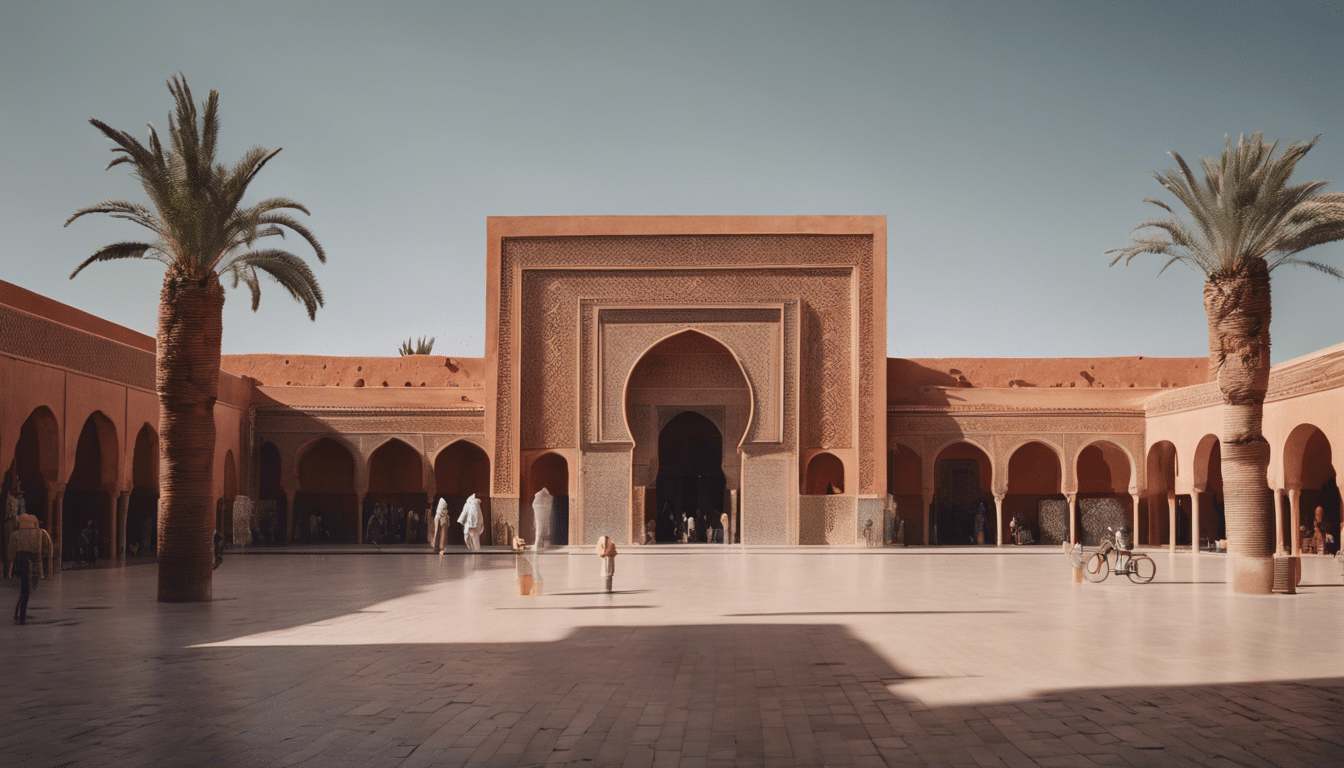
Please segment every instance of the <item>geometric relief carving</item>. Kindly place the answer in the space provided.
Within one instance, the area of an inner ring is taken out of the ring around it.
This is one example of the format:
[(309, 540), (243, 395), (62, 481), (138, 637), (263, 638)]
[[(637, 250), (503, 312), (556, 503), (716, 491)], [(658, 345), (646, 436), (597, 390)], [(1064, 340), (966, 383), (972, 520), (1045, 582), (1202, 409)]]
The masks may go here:
[(798, 544), (803, 545), (854, 545), (857, 540), (857, 498), (850, 495), (803, 495), (798, 497), (799, 509), (799, 532)]
[[(588, 441), (628, 441), (630, 437), (625, 427), (625, 385), (632, 369), (646, 351), (662, 338), (682, 328), (695, 328), (724, 344), (741, 362), (741, 371), (736, 364), (723, 372), (712, 366), (686, 372), (702, 386), (731, 388), (744, 372), (755, 400), (749, 442), (780, 442), (782, 425), (781, 371), (782, 367), (783, 328), (781, 322), (732, 324), (687, 323), (668, 312), (668, 324), (610, 324), (602, 322), (608, 310), (598, 307), (599, 359), (581, 361), (584, 366), (597, 365), (599, 369), (597, 398), (599, 418), (597, 435), (587, 435)], [(711, 357), (679, 356), (679, 365), (704, 366), (718, 362)], [(775, 309), (774, 314), (779, 321), (781, 313)], [(656, 381), (658, 372), (649, 371)]]
[(45, 363), (150, 391), (155, 390), (155, 354), (6, 306), (0, 306), (0, 348), (8, 354)]
[[(793, 319), (785, 318), (784, 339), (795, 339), (803, 307), (809, 311), (808, 335), (795, 366), (785, 353), (785, 370), (797, 370), (803, 392), (789, 393), (795, 378), (786, 375), (780, 404), (798, 400), (798, 415), (784, 406), (783, 441), (790, 442), (795, 431), (805, 444), (858, 448), (860, 492), (875, 492), (877, 472), (872, 448), (876, 426), (871, 407), (875, 402), (875, 367), (886, 362), (872, 358), (874, 334), (873, 236), (869, 235), (750, 235), (563, 236), (502, 238), (499, 268), (499, 316), (495, 318), (498, 359), (495, 414), (496, 492), (513, 491), (513, 457), (519, 449), (578, 446), (580, 439), (596, 433), (596, 425), (580, 425), (578, 347), (592, 338), (576, 338), (581, 323), (588, 325), (580, 300), (669, 305), (769, 301), (781, 296), (798, 296)], [(861, 406), (856, 419), (852, 394), (856, 388)], [(519, 424), (513, 424), (513, 405), (520, 407)], [(588, 393), (593, 382), (580, 385)]]
[[(799, 344), (800, 416), (803, 443), (841, 447), (852, 446), (851, 362), (855, 356), (851, 335), (853, 269), (843, 266), (800, 269), (656, 270), (529, 270), (523, 273), (521, 295), (523, 357), (519, 374), (521, 446), (524, 450), (577, 446), (579, 422), (589, 414), (580, 412), (575, 390), (583, 388), (582, 397), (590, 397), (589, 367), (578, 361), (588, 360), (602, 341), (574, 337), (570, 334), (648, 335), (655, 326), (616, 324), (599, 329), (597, 304), (649, 303), (664, 308), (678, 301), (700, 309), (707, 303), (779, 302), (779, 296), (798, 295), (798, 304), (810, 307), (823, 329), (810, 344)], [(703, 327), (705, 331), (731, 348), (745, 363), (758, 357), (752, 348), (765, 352), (765, 338), (755, 323)], [(785, 327), (777, 339), (792, 339), (797, 320), (791, 304), (785, 303)], [(761, 418), (762, 440), (775, 441), (777, 430)], [(754, 364), (747, 372), (752, 387), (764, 389), (768, 381), (754, 381), (760, 374)], [(679, 298), (688, 283), (700, 286), (694, 300)], [(575, 322), (554, 323), (556, 312), (567, 315), (571, 306)], [(647, 340), (647, 347), (678, 324), (668, 324)], [(794, 370), (790, 345), (785, 345), (784, 368)], [(617, 389), (610, 394), (619, 400), (621, 387), (603, 381), (603, 389)], [(822, 361), (830, 357), (839, 363), (827, 368), (824, 382)], [(607, 410), (619, 422), (619, 406)], [(584, 423), (583, 437), (595, 435)], [(558, 326), (554, 336), (544, 335)], [(777, 399), (769, 406), (779, 410)]]
[(745, 544), (785, 545), (790, 543), (790, 535), (787, 529), (788, 519), (789, 496), (797, 497), (792, 490), (797, 486), (788, 479), (789, 457), (765, 456), (743, 456), (743, 490), (741, 496), (741, 541)]
[(1024, 434), (1037, 435), (1071, 433), (1091, 433), (1120, 435), (1144, 433), (1144, 414), (1138, 411), (1123, 414), (1089, 415), (1085, 412), (1078, 415), (1058, 416), (1024, 415), (1017, 413), (963, 415), (947, 411), (927, 415), (891, 410), (888, 423), (891, 440), (901, 435), (913, 435)]
[(595, 544), (601, 536), (606, 535), (617, 541), (624, 541), (631, 528), (629, 506), (631, 500), (630, 455), (628, 451), (586, 452), (582, 459), (582, 519), (581, 544)]

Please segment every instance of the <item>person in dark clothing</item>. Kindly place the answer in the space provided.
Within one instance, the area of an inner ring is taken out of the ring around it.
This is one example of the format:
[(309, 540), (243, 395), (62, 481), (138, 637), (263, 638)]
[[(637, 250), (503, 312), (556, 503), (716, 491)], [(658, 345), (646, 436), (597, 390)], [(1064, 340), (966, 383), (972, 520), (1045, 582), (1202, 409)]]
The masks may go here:
[(38, 527), (38, 520), (34, 517), (26, 515), (19, 519), (20, 527), (13, 532), (8, 541), (6, 550), (10, 567), (4, 572), (7, 579), (15, 569), (20, 577), (20, 596), (15, 608), (14, 620), (16, 624), (26, 624), (27, 605), (36, 579), (42, 576), (42, 562), (44, 557), (49, 560), (53, 554), (52, 542), (47, 532)]

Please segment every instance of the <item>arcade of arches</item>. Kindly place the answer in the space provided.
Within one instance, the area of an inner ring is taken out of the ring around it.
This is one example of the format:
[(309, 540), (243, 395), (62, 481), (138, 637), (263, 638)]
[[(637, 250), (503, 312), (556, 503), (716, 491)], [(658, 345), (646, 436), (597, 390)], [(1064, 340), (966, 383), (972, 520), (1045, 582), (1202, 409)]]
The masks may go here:
[[(520, 217), (488, 220), (488, 344), (484, 358), (413, 356), (397, 358), (254, 355), (225, 356), (216, 413), (215, 520), (224, 538), (274, 544), (362, 543), (376, 511), (416, 510), (418, 521), (379, 526), (382, 540), (425, 541), (425, 511), (444, 498), (455, 516), (471, 493), (481, 498), (490, 546), (538, 536), (531, 498), (544, 487), (555, 499), (545, 530), (552, 544), (590, 544), (605, 534), (622, 543), (708, 541), (763, 545), (885, 543), (1004, 546), (1014, 521), (1039, 544), (1095, 540), (1109, 528), (1128, 524), (1141, 545), (1217, 550), (1225, 537), (1218, 395), (1203, 358), (910, 359), (886, 358), (886, 231), (883, 217)], [(158, 442), (152, 339), (0, 282), (0, 317), (14, 333), (0, 337), (0, 454), (8, 496), (22, 485), (24, 504), (46, 525), (66, 563), (151, 557), (157, 548)], [(1332, 550), (1341, 525), (1335, 452), (1344, 430), (1344, 344), (1273, 366), (1263, 418), (1279, 549), (1309, 554)], [(233, 530), (238, 499), (259, 501), (251, 532)], [(71, 341), (58, 347), (32, 341), (59, 337)]]

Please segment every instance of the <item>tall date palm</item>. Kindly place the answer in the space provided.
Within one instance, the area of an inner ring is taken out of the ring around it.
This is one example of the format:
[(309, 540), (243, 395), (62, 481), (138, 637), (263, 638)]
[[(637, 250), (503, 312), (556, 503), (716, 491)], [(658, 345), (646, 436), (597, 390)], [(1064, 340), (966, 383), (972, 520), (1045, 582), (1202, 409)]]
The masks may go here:
[(1291, 172), (1317, 141), (1295, 142), (1276, 155), (1278, 143), (1265, 145), (1261, 131), (1249, 137), (1241, 136), (1235, 145), (1227, 138), (1220, 158), (1201, 158), (1203, 180), (1199, 179), (1179, 154), (1170, 153), (1180, 167), (1153, 174), (1188, 212), (1188, 218), (1177, 217), (1170, 206), (1159, 200), (1145, 199), (1173, 216), (1146, 221), (1134, 229), (1157, 232), (1134, 236), (1132, 244), (1106, 252), (1116, 254), (1110, 265), (1147, 253), (1168, 257), (1162, 271), (1178, 261), (1204, 274), (1203, 303), (1207, 314), (1210, 376), (1216, 379), (1222, 399), (1222, 468), (1233, 591), (1244, 593), (1268, 593), (1272, 589), (1274, 540), (1271, 498), (1266, 479), (1270, 448), (1262, 433), (1262, 417), (1270, 370), (1271, 272), (1282, 265), (1306, 266), (1339, 278), (1339, 269), (1297, 256), (1309, 247), (1344, 239), (1344, 194), (1323, 192), (1326, 180), (1290, 184)]
[(169, 602), (202, 601), (211, 599), (213, 517), (212, 464), (215, 448), (214, 407), (218, 394), (224, 296), (222, 277), (249, 287), (254, 312), (260, 303), (259, 272), (269, 275), (305, 306), (311, 320), (324, 299), (313, 272), (302, 259), (288, 251), (257, 246), (262, 241), (292, 231), (308, 242), (323, 263), (326, 254), (314, 235), (289, 212), (309, 213), (300, 203), (284, 198), (269, 198), (245, 207), (241, 201), (258, 172), (280, 151), (254, 147), (230, 168), (215, 161), (218, 130), (218, 93), (212, 90), (198, 112), (186, 81), (180, 74), (167, 81), (176, 106), (169, 118), (169, 142), (166, 148), (151, 124), (147, 144), (96, 119), (89, 122), (113, 143), (114, 158), (106, 168), (126, 164), (143, 187), (151, 205), (115, 199), (77, 210), (65, 223), (96, 212), (137, 224), (153, 233), (152, 240), (113, 243), (95, 252), (75, 269), (71, 278), (93, 263), (128, 258), (155, 259), (166, 264), (157, 319), (156, 385), (160, 417), (160, 500), (158, 530), (158, 600)]

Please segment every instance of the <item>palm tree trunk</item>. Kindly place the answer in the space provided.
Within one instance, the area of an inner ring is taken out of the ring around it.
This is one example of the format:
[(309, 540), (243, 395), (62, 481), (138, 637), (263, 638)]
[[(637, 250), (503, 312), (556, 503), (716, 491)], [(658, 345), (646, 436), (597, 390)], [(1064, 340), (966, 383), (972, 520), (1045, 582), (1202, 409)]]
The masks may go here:
[(212, 473), (215, 445), (214, 405), (217, 398), (222, 334), (223, 287), (213, 273), (203, 277), (187, 277), (170, 268), (161, 292), (157, 334), (157, 360), (156, 381), (160, 413), (160, 491), (158, 533), (158, 600), (165, 602), (207, 601), (211, 599), (214, 527)]
[(1270, 594), (1273, 580), (1272, 502), (1266, 479), (1270, 448), (1262, 433), (1263, 405), (1269, 380), (1271, 301), (1269, 274), (1264, 260), (1255, 260), (1235, 276), (1210, 278), (1204, 288), (1204, 302), (1210, 330), (1210, 373), (1216, 377), (1223, 400), (1221, 457), (1232, 590), (1237, 593)]

